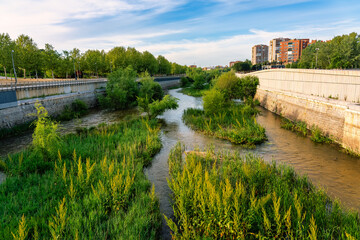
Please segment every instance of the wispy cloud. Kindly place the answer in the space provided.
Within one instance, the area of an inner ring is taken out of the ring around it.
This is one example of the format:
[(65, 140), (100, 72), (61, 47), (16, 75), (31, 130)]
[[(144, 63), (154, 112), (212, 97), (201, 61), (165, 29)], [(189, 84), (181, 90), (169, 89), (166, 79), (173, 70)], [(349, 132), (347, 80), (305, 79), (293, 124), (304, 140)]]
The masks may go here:
[(196, 1), (186, 0), (70, 0), (14, 0), (8, 1), (0, 0), (0, 30), (8, 33), (14, 38), (23, 33), (31, 36), (42, 48), (45, 43), (50, 43), (60, 50), (76, 47), (82, 50), (91, 49), (103, 49), (108, 50), (115, 46), (131, 46), (143, 51), (147, 50), (156, 55), (161, 54), (176, 62), (183, 64), (214, 65), (221, 64), (225, 65), (231, 60), (251, 58), (251, 46), (260, 43), (267, 44), (271, 38), (284, 36), (296, 38), (329, 39), (336, 35), (349, 33), (355, 31), (360, 32), (359, 26), (360, 18), (359, 14), (360, 4), (357, 0), (347, 0), (346, 4), (335, 0), (232, 0), (200, 0)]

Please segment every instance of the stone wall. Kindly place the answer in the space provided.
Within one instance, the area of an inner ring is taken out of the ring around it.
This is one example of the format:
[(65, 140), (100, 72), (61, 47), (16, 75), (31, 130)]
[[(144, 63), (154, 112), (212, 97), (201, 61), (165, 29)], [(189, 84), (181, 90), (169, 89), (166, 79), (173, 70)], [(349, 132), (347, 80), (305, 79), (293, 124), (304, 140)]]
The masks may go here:
[(296, 93), (269, 90), (258, 88), (256, 95), (262, 106), (271, 111), (294, 121), (305, 121), (309, 127), (316, 125), (325, 133), (331, 136), (336, 141), (344, 147), (360, 154), (360, 104), (356, 104), (348, 102)]
[(11, 107), (0, 110), (0, 128), (10, 128), (16, 125), (26, 123), (35, 120), (35, 116), (36, 110), (34, 106), (35, 102), (39, 101), (47, 110), (50, 116), (57, 116), (63, 111), (66, 106), (69, 106), (77, 99), (84, 101), (89, 107), (94, 107), (97, 102), (97, 95), (102, 93), (104, 91), (91, 91), (89, 92), (77, 93), (73, 93), (64, 95), (54, 96), (41, 99), (34, 99), (30, 101), (20, 101), (18, 105), (14, 107)]

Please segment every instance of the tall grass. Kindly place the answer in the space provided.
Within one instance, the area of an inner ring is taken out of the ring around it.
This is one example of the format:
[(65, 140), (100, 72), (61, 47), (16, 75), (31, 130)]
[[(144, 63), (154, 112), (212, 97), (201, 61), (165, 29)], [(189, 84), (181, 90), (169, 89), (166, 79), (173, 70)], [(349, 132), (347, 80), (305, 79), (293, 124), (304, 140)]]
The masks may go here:
[(266, 140), (265, 129), (258, 124), (255, 117), (257, 110), (247, 105), (233, 105), (232, 107), (226, 108), (221, 112), (208, 116), (203, 110), (190, 108), (184, 111), (183, 118), (184, 122), (191, 128), (195, 130), (200, 131), (206, 134), (215, 136), (219, 138), (226, 139), (234, 143), (252, 147), (256, 144), (262, 143)]
[(310, 138), (313, 142), (320, 143), (332, 143), (333, 141), (323, 133), (319, 127), (314, 125), (311, 127), (310, 132), (307, 128), (307, 124), (305, 122), (301, 121), (293, 122), (285, 118), (284, 117), (281, 121), (281, 128), (287, 129), (297, 133), (305, 137), (306, 136), (310, 136)]
[(339, 203), (330, 199), (324, 191), (316, 189), (305, 176), (297, 176), (292, 168), (286, 166), (266, 163), (260, 158), (252, 155), (241, 156), (237, 153), (216, 153), (212, 151), (200, 152), (195, 151), (186, 153), (184, 158), (184, 149), (180, 143), (172, 151), (169, 157), (169, 166), (170, 176), (168, 183), (173, 193), (173, 207), (176, 222), (166, 219), (174, 239), (360, 239), (360, 222), (358, 213), (346, 211), (340, 207)]
[(45, 162), (40, 154), (33, 147), (12, 155), (2, 161), (2, 168), (7, 172), (7, 179), (0, 187), (0, 239), (66, 239), (156, 239), (161, 223), (161, 218), (158, 201), (150, 185), (143, 172), (143, 166), (149, 164), (153, 156), (161, 147), (156, 120), (147, 121), (136, 119), (112, 125), (101, 125), (96, 128), (76, 134), (67, 135), (61, 138), (59, 149), (51, 153)]

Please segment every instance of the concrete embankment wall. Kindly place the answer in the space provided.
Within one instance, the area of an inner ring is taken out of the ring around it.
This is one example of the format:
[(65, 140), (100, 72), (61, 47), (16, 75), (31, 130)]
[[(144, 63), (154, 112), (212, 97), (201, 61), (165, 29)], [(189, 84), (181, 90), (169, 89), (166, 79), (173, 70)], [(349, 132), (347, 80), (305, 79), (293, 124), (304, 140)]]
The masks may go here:
[(272, 69), (270, 70), (266, 70), (249, 73), (252, 75), (258, 76), (260, 80), (260, 88), (268, 90), (291, 92), (323, 97), (327, 98), (331, 97), (350, 102), (360, 102), (360, 70), (326, 70), (304, 69)]
[(62, 81), (57, 82), (53, 82), (45, 85), (45, 86), (34, 84), (29, 86), (23, 87), (21, 86), (16, 89), (16, 94), (18, 100), (31, 98), (43, 96), (55, 95), (72, 93), (96, 91), (94, 90), (101, 88), (106, 87), (106, 83), (105, 79), (95, 81), (97, 80), (82, 80), (76, 81), (60, 82)]
[[(360, 82), (360, 71), (316, 70), (281, 69), (283, 70), (268, 70), (250, 73), (259, 77), (260, 84), (255, 97), (259, 100), (262, 106), (271, 111), (289, 119), (295, 121), (305, 121), (310, 129), (314, 125), (319, 127), (324, 133), (328, 135), (344, 147), (360, 154), (360, 104), (356, 103), (357, 101), (352, 102), (352, 99), (357, 99), (360, 95), (360, 88), (358, 89)], [(321, 97), (328, 94), (334, 96), (347, 96), (346, 99), (340, 100)], [(333, 77), (328, 77), (331, 72), (335, 74)], [(344, 73), (341, 81), (340, 72)], [(311, 94), (316, 92), (320, 94), (313, 94)]]
[(103, 93), (103, 91), (89, 91), (91, 92), (74, 93), (63, 95), (49, 97), (41, 99), (32, 99), (31, 101), (20, 101), (17, 106), (3, 109), (0, 110), (0, 128), (10, 128), (17, 125), (33, 121), (36, 117), (33, 115), (37, 112), (34, 105), (37, 100), (47, 109), (48, 113), (52, 116), (56, 116), (60, 114), (64, 110), (66, 106), (71, 106), (72, 103), (77, 99), (84, 101), (89, 107), (94, 107), (97, 102), (97, 95)]

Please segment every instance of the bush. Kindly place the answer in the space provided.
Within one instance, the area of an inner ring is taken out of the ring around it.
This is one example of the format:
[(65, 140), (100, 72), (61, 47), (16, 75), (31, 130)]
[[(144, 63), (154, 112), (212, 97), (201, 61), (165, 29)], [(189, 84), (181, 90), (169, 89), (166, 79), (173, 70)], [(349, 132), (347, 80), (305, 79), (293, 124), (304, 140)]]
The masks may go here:
[(151, 118), (153, 118), (165, 112), (166, 110), (171, 109), (176, 109), (178, 106), (178, 99), (169, 95), (166, 95), (161, 101), (157, 100), (150, 104), (149, 105), (149, 114)]
[(162, 88), (160, 84), (159, 83), (154, 81), (154, 79), (149, 76), (143, 77), (140, 81), (141, 84), (139, 92), (139, 97), (144, 98), (148, 98), (150, 102), (157, 100), (161, 100), (164, 96), (164, 93)]
[(54, 151), (55, 153), (58, 146), (59, 140), (59, 136), (57, 131), (58, 127), (57, 123), (50, 120), (47, 110), (39, 103), (35, 103), (35, 107), (37, 111), (37, 120), (34, 121), (35, 129), (33, 135), (33, 140), (32, 144), (35, 150), (35, 152), (39, 152), (43, 157), (46, 161)]
[(240, 80), (235, 74), (234, 72), (228, 72), (223, 74), (217, 79), (215, 84), (214, 87), (220, 91), (226, 96), (227, 100), (234, 99), (238, 99), (242, 97), (241, 91)]
[(204, 75), (200, 73), (199, 73), (194, 76), (194, 80), (193, 87), (196, 89), (203, 89), (204, 87), (204, 83), (205, 85), (206, 80)]
[(243, 99), (254, 98), (259, 81), (257, 77), (255, 76), (247, 76), (239, 78), (236, 76), (234, 72), (228, 72), (223, 74), (215, 81), (215, 82), (214, 86), (222, 92), (224, 93), (228, 100), (233, 99)]
[(136, 81), (136, 72), (131, 68), (124, 69), (120, 69), (114, 72), (109, 75), (107, 84), (106, 89), (106, 97), (99, 96), (100, 105), (105, 108), (120, 109), (125, 109), (136, 105), (136, 101), (138, 93), (138, 85)]
[(211, 89), (211, 90), (205, 92), (203, 98), (203, 104), (204, 110), (207, 115), (211, 115), (218, 112), (223, 111), (225, 107), (226, 108), (228, 104), (225, 97), (224, 93), (221, 92), (215, 89)]
[(181, 87), (187, 87), (190, 83), (190, 81), (188, 77), (181, 77), (180, 81), (181, 85)]

